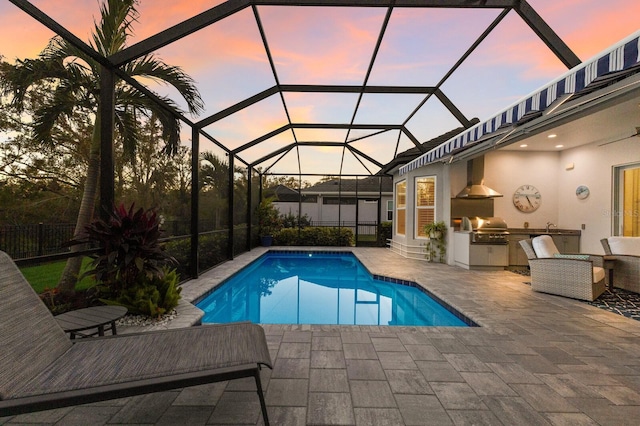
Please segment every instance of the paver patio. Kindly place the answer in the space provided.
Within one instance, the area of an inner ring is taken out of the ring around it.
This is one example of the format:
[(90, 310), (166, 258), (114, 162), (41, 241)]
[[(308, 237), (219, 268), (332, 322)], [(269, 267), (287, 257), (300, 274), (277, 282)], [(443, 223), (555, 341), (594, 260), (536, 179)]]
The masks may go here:
[[(640, 418), (640, 322), (574, 300), (533, 292), (524, 282), (529, 278), (507, 271), (468, 271), (460, 268), (407, 259), (381, 248), (352, 248), (353, 252), (372, 273), (414, 281), (424, 286), (482, 326), (471, 328), (444, 328), (366, 326), (265, 325), (275, 370), (263, 370), (263, 382), (271, 423), (277, 425), (637, 425)], [(262, 424), (258, 398), (252, 380), (239, 380), (190, 388), (0, 419), (0, 424), (79, 425), (124, 424), (149, 425)], [(183, 297), (191, 301), (265, 251), (256, 248), (184, 285)]]

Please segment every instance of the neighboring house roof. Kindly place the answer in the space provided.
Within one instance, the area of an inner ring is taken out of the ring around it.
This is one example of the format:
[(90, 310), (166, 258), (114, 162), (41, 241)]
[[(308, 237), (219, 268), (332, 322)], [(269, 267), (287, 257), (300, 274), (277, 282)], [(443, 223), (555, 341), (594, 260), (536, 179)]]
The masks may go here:
[(300, 199), (300, 193), (295, 190), (283, 185), (277, 185), (277, 186), (264, 189), (264, 194), (266, 198), (273, 198), (277, 201), (293, 201), (298, 202)]
[[(421, 144), (424, 150), (422, 151), (416, 147), (411, 148), (401, 153), (397, 154), (393, 160), (382, 167), (380, 171), (376, 174), (381, 175), (386, 174), (403, 165), (417, 158), (425, 152), (427, 152), (441, 144), (456, 136), (467, 129), (466, 127), (459, 127), (434, 138)], [(481, 121), (477, 118), (470, 119), (470, 125), (473, 126)]]
[(318, 183), (308, 188), (302, 190), (303, 194), (351, 194), (356, 194), (356, 188), (358, 193), (379, 193), (381, 189), (383, 194), (391, 194), (393, 191), (393, 183), (391, 178), (382, 178), (382, 188), (380, 185), (380, 177), (368, 177), (363, 179), (334, 179)]

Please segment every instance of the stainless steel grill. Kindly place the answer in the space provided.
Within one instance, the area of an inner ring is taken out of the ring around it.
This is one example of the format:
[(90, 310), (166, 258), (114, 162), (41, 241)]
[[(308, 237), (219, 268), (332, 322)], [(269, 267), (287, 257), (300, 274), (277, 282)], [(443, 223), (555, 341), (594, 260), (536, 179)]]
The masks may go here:
[(471, 237), (471, 244), (508, 244), (509, 233), (507, 230), (507, 225), (503, 218), (497, 217), (487, 217), (483, 218), (479, 217), (469, 218), (469, 223), (472, 232)]

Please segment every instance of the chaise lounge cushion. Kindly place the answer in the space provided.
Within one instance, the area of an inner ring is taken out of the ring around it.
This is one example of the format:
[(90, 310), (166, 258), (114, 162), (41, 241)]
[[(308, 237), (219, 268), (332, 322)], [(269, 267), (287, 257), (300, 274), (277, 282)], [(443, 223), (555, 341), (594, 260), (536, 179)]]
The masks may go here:
[(68, 351), (14, 391), (8, 397), (39, 395), (54, 392), (60, 392), (125, 383), (134, 380), (146, 380), (226, 368), (230, 369), (250, 364), (256, 365), (256, 354), (261, 354), (257, 359), (265, 365), (269, 365), (270, 359), (265, 347), (261, 345), (263, 340), (262, 331), (257, 325), (249, 323), (236, 323), (234, 324), (204, 325), (196, 327), (78, 340)]
[(611, 254), (616, 255), (629, 255), (640, 256), (640, 237), (629, 237), (613, 236), (608, 238), (609, 246), (611, 250)]

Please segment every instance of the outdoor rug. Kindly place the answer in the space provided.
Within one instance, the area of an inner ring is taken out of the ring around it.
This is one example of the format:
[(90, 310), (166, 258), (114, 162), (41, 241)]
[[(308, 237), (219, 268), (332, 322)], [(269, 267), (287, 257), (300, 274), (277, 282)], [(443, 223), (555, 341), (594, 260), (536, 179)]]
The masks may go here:
[[(640, 321), (640, 294), (617, 288), (608, 289), (600, 296), (592, 302), (586, 301), (581, 301), (596, 307), (639, 321)], [(523, 276), (529, 276), (529, 270), (513, 270), (513, 272)], [(523, 281), (524, 284), (531, 285), (530, 281)]]

